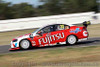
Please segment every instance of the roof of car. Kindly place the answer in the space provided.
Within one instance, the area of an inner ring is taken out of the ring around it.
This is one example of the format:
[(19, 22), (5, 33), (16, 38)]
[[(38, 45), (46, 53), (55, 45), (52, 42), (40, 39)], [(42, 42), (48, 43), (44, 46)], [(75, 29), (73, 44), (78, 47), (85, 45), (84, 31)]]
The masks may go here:
[[(61, 24), (47, 24), (49, 25), (45, 25), (39, 28), (41, 29), (47, 26), (54, 25), (63, 25)], [(76, 25), (71, 25), (70, 23), (70, 25), (68, 24), (68, 26), (74, 26)], [(67, 24), (63, 24), (66, 25), (67, 25)]]
[[(63, 25), (61, 24), (50, 24), (43, 26), (43, 27), (51, 25)], [(76, 26), (71, 24), (70, 25), (68, 24), (63, 24), (65, 25), (72, 26)]]

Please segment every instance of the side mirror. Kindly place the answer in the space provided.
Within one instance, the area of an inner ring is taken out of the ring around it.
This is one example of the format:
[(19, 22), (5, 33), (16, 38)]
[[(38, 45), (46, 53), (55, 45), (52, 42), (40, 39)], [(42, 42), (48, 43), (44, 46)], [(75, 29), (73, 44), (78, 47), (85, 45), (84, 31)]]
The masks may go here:
[(37, 34), (41, 36), (42, 36), (42, 32), (38, 32)]
[(32, 38), (33, 38), (33, 34), (30, 34), (29, 37)]

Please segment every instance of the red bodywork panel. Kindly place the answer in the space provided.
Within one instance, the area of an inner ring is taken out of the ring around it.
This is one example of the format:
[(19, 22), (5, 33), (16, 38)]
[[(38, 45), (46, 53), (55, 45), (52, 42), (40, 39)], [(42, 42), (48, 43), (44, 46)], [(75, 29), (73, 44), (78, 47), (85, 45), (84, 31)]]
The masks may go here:
[[(70, 29), (57, 31), (52, 32), (43, 34), (42, 36), (34, 36), (34, 38), (33, 39), (29, 38), (26, 38), (31, 42), (32, 46), (36, 46), (39, 47), (48, 45), (53, 44), (60, 42), (62, 42), (66, 41), (66, 38), (70, 35), (75, 35), (78, 39), (87, 38), (88, 37), (88, 33), (86, 29), (86, 27), (83, 27), (74, 26), (70, 27)], [(85, 32), (85, 33), (82, 32), (86, 31)], [(85, 36), (83, 35), (86, 34)]]

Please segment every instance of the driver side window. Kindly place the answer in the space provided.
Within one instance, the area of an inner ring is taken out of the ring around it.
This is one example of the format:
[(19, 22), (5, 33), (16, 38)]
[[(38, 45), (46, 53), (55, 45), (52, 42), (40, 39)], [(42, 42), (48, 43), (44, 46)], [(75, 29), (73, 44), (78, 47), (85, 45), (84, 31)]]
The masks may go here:
[(37, 32), (43, 34), (45, 33), (49, 33), (52, 32), (56, 30), (55, 25), (49, 25), (51, 26), (47, 26), (43, 28), (39, 31)]
[(50, 31), (50, 26), (47, 26), (49, 27), (45, 27), (43, 30), (43, 33), (49, 33)]
[(39, 34), (49, 33), (50, 31), (50, 26), (49, 26), (42, 28), (39, 32), (38, 30), (38, 34), (41, 33)]

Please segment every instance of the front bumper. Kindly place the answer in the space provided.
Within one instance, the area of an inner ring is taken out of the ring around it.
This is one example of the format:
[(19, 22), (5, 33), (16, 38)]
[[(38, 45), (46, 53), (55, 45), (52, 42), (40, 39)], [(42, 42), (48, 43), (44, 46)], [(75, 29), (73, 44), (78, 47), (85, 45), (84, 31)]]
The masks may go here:
[(8, 50), (16, 50), (20, 49), (18, 42), (12, 42), (12, 40), (10, 46), (12, 47)]
[(9, 49), (10, 51), (15, 50), (21, 49), (18, 47), (16, 48), (11, 48)]

